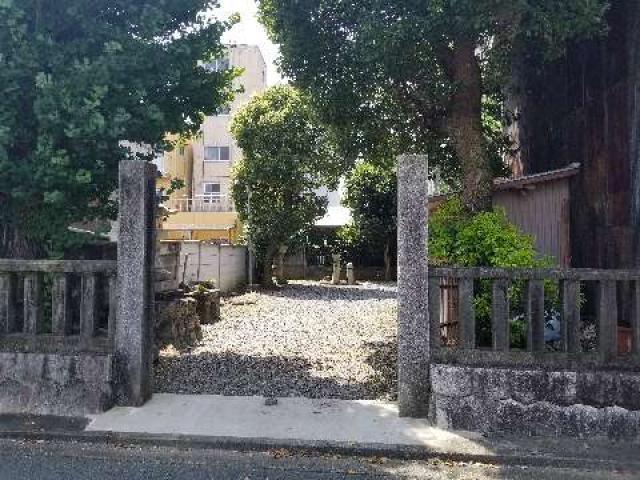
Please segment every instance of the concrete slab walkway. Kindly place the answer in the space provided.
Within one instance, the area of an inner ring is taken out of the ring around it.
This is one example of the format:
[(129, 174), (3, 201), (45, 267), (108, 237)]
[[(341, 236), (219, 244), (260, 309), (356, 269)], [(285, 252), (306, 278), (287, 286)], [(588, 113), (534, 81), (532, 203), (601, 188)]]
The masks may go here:
[(510, 437), (506, 436), (487, 437), (476, 433), (445, 431), (431, 426), (426, 420), (400, 418), (396, 404), (380, 401), (359, 401), (297, 398), (280, 398), (274, 406), (263, 397), (232, 397), (205, 395), (156, 394), (143, 408), (115, 408), (103, 414), (94, 416), (83, 434), (85, 439), (108, 439), (154, 446), (165, 445), (193, 448), (230, 448), (236, 450), (296, 449), (340, 453), (346, 455), (378, 455), (399, 458), (445, 458), (451, 460), (504, 464), (568, 466), (584, 467), (588, 465), (617, 467), (621, 465), (632, 465), (639, 470), (638, 444), (620, 443), (594, 439)]
[(115, 408), (92, 419), (86, 431), (210, 437), (266, 439), (295, 441), (303, 444), (307, 442), (323, 442), (423, 447), (435, 451), (490, 455), (490, 451), (482, 445), (483, 436), (476, 434), (465, 434), (448, 432), (430, 426), (426, 420), (399, 418), (396, 403), (376, 401), (319, 400), (302, 398), (283, 398), (270, 407), (264, 397), (232, 397), (205, 395), (194, 396), (169, 394), (157, 394), (142, 408)]

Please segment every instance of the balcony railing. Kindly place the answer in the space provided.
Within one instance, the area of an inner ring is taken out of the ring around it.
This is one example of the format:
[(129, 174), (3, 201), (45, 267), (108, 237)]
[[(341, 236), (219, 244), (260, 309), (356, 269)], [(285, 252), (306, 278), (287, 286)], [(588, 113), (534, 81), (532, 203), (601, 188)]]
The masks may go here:
[[(429, 272), (429, 307), (431, 322), (431, 348), (435, 358), (442, 362), (469, 365), (519, 365), (565, 367), (583, 366), (637, 368), (640, 364), (640, 271), (574, 269), (570, 270), (548, 269), (431, 268)], [(514, 347), (512, 322), (523, 323), (525, 344), (519, 348)], [(544, 337), (550, 326), (550, 315), (558, 329), (556, 341), (551, 342)], [(516, 312), (511, 304), (517, 292), (521, 292), (518, 302), (523, 312)], [(585, 317), (581, 309), (587, 302), (594, 316)], [(545, 301), (545, 291), (555, 292), (552, 305)], [(485, 324), (480, 325), (477, 307), (483, 307)], [(592, 319), (593, 331), (588, 336), (584, 330)], [(477, 337), (483, 331), (484, 341)], [(625, 335), (630, 337), (629, 342), (625, 341)]]
[(165, 204), (167, 207), (178, 212), (234, 212), (235, 210), (234, 204), (228, 195), (218, 194), (220, 195), (200, 195), (194, 198), (188, 198), (170, 199)]

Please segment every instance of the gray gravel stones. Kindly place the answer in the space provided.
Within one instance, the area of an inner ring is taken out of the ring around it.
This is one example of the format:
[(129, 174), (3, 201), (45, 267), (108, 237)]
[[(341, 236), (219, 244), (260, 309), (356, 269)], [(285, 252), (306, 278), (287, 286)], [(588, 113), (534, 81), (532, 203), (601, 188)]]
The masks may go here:
[(167, 393), (242, 395), (261, 395), (267, 397), (302, 396), (312, 398), (373, 399), (395, 399), (396, 289), (395, 284), (366, 284), (355, 286), (334, 286), (308, 282), (294, 282), (277, 290), (252, 293), (226, 299), (222, 307), (222, 320), (214, 325), (203, 326), (203, 340), (195, 349), (181, 352), (169, 348), (162, 351), (156, 369), (156, 391)]

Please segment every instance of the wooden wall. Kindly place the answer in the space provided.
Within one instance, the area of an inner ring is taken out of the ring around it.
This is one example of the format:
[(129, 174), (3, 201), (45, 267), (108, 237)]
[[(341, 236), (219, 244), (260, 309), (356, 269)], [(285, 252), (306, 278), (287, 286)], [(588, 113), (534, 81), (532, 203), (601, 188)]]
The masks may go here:
[(493, 200), (494, 206), (499, 206), (504, 208), (510, 221), (520, 228), (523, 232), (532, 235), (535, 241), (537, 251), (544, 255), (552, 257), (558, 266), (571, 266), (569, 215), (569, 180), (565, 178), (537, 184), (529, 188), (498, 191), (494, 193)]

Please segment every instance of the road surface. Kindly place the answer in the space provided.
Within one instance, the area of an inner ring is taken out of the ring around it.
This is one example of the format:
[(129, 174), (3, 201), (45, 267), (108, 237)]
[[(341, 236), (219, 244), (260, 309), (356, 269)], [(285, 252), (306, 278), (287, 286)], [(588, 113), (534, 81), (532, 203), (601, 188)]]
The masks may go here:
[(640, 479), (640, 473), (619, 469), (609, 469), (584, 471), (572, 469), (480, 465), (437, 461), (403, 461), (380, 458), (352, 458), (327, 455), (297, 455), (285, 450), (249, 453), (215, 450), (187, 450), (162, 447), (112, 446), (68, 442), (62, 443), (55, 442), (0, 440), (0, 480), (101, 480), (106, 479), (129, 480), (171, 479), (184, 480), (316, 480), (337, 479), (375, 480), (409, 479), (451, 480), (513, 479), (532, 480), (559, 479)]

